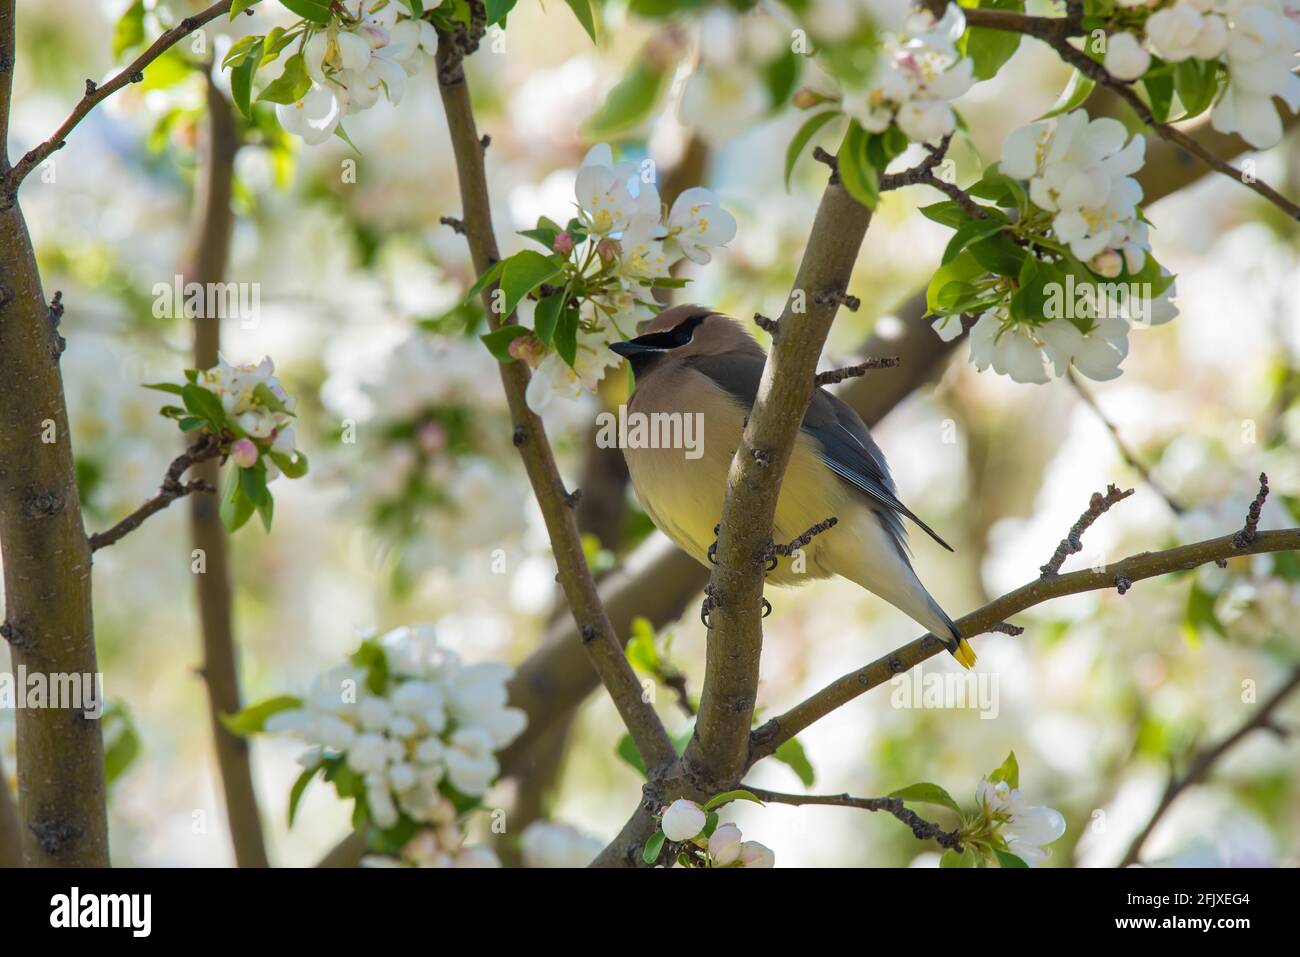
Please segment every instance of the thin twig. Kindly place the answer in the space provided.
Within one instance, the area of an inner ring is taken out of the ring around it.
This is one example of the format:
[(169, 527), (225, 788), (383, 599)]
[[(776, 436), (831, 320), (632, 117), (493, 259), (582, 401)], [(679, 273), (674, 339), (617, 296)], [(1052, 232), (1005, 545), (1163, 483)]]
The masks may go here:
[(215, 486), (205, 481), (196, 479), (183, 484), (180, 479), (184, 472), (196, 463), (218, 457), (223, 454), (217, 437), (210, 433), (206, 432), (171, 463), (157, 494), (109, 529), (89, 536), (90, 548), (92, 552), (115, 543), (142, 524), (147, 518), (166, 508), (174, 501), (194, 492), (216, 492)]
[(183, 38), (229, 10), (232, 0), (221, 0), (199, 13), (186, 18), (177, 25), (159, 36), (150, 46), (122, 70), (99, 86), (87, 81), (83, 97), (69, 115), (48, 139), (26, 153), (0, 181), (0, 208), (12, 202), (18, 188), (24, 179), (36, 166), (65, 145), (67, 136), (98, 104), (128, 84), (142, 81), (144, 69)]
[(1050, 560), (1040, 570), (1044, 579), (1058, 574), (1063, 563), (1068, 556), (1082, 551), (1081, 538), (1085, 531), (1103, 514), (1115, 504), (1134, 494), (1135, 489), (1121, 490), (1112, 484), (1107, 487), (1106, 494), (1093, 493), (1088, 507), (1071, 528), (1066, 538), (1062, 540)]
[(859, 377), (870, 371), (897, 367), (900, 363), (900, 358), (896, 356), (870, 358), (855, 365), (834, 370), (818, 373), (815, 378), (816, 386), (822, 386), (839, 383), (847, 379)]
[(1282, 735), (1286, 732), (1272, 722), (1272, 715), (1288, 696), (1300, 686), (1300, 667), (1295, 667), (1285, 682), (1256, 712), (1253, 716), (1216, 744), (1198, 755), (1183, 775), (1171, 777), (1153, 815), (1129, 846), (1119, 866), (1125, 867), (1138, 863), (1143, 846), (1156, 826), (1182, 792), (1205, 778), (1217, 762), (1238, 743), (1255, 730), (1266, 729)]
[(1160, 483), (1153, 477), (1149, 470), (1123, 440), (1116, 425), (1103, 412), (1093, 395), (1083, 384), (1072, 368), (1068, 379), (1086, 405), (1088, 405), (1110, 433), (1118, 451), (1129, 466), (1139, 473), (1144, 481), (1165, 503), (1175, 515), (1181, 515), (1186, 511), (1185, 507)]
[(933, 840), (946, 849), (961, 853), (963, 848), (957, 832), (945, 830), (938, 825), (923, 818), (907, 807), (901, 799), (893, 797), (879, 797), (871, 798), (855, 797), (846, 793), (837, 795), (802, 795), (785, 793), (744, 785), (744, 787), (762, 801), (797, 806), (827, 806), (853, 808), (873, 812), (885, 811), (909, 827), (917, 840)]
[(1238, 548), (1245, 548), (1255, 541), (1257, 534), (1257, 529), (1263, 506), (1270, 491), (1267, 474), (1261, 472), (1259, 476), (1259, 491), (1249, 507), (1245, 525), (1234, 537), (1234, 542)]

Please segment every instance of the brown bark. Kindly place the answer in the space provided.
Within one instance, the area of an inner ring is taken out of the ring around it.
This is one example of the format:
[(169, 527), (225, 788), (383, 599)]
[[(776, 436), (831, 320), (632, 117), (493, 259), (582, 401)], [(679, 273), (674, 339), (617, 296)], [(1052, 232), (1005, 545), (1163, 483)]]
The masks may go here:
[[(61, 344), (41, 283), (28, 229), (15, 196), (0, 195), (0, 458), (0, 547), (3, 553), (5, 605), (2, 632), (10, 644), (14, 668), (48, 674), (94, 674), (98, 672), (92, 621), (90, 549), (82, 523), (59, 359)], [(25, 860), (32, 866), (107, 866), (109, 860), (102, 737), (99, 722), (85, 718), (80, 710), (48, 707), (20, 709), (17, 713), (19, 804)], [(0, 144), (6, 143), (14, 60), (15, 0), (0, 0)], [(0, 170), (8, 174), (7, 148), (0, 152)]]
[[(196, 495), (191, 498), (190, 519), (193, 547), (203, 553), (204, 571), (194, 576), (203, 646), (202, 675), (208, 691), (210, 721), (227, 818), (237, 866), (265, 868), (268, 864), (247, 739), (231, 734), (220, 721), (220, 714), (233, 714), (242, 708), (236, 643), (232, 618), (232, 586), (227, 536), (219, 517), (219, 501), (217, 495)], [(231, 198), (234, 160), (239, 144), (232, 107), (208, 77), (206, 101), (208, 121), (201, 148), (200, 175), (195, 194), (191, 247), (183, 281), (205, 283), (223, 281), (227, 267), (233, 221)], [(194, 364), (201, 370), (215, 365), (220, 344), (220, 316), (194, 318)], [(211, 459), (195, 466), (194, 476), (220, 488), (220, 461)]]

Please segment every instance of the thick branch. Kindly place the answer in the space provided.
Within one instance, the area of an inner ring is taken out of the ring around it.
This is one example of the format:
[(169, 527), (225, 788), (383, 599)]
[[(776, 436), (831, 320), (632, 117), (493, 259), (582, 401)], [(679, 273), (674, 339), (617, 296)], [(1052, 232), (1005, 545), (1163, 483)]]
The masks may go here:
[(713, 600), (706, 669), (695, 735), (684, 756), (693, 776), (725, 786), (738, 779), (744, 768), (758, 684), (763, 598), (763, 555), (773, 532), (773, 521), (782, 479), (813, 390), (818, 359), (843, 296), (872, 214), (833, 181), (824, 191), (789, 303), (783, 312), (752, 411), (730, 469), (710, 594)]
[[(642, 689), (624, 655), (586, 563), (572, 508), (566, 502), (568, 493), (559, 474), (542, 422), (528, 407), (524, 397), (530, 373), (522, 362), (501, 363), (500, 371), (515, 430), (515, 442), (538, 501), (558, 567), (559, 579), (588, 655), (634, 739), (648, 768), (662, 768), (676, 760), (676, 751), (652, 706), (642, 700)], [(475, 269), (481, 274), (500, 258), (492, 226), (482, 144), (478, 137), (469, 94), (460, 61), (465, 51), (465, 41), (442, 34), (438, 48), (439, 84), (456, 162), (466, 235)], [(494, 286), (482, 293), (490, 325), (498, 329), (503, 319), (492, 310)]]
[[(0, 183), (0, 207), (11, 202), (24, 178), (40, 163), (65, 145), (67, 136), (98, 104), (126, 85), (143, 80), (143, 70), (150, 64), (182, 39), (207, 23), (228, 12), (232, 0), (221, 0), (199, 13), (184, 19), (178, 25), (163, 33), (143, 52), (124, 69), (99, 86), (87, 80), (86, 93), (69, 115), (47, 140), (30, 150), (17, 162)], [(4, 132), (4, 126), (0, 125), (0, 132)]]
[(1262, 704), (1253, 716), (1216, 744), (1199, 754), (1182, 776), (1172, 776), (1154, 813), (1140, 833), (1134, 838), (1119, 866), (1125, 867), (1138, 863), (1143, 846), (1156, 826), (1180, 794), (1189, 787), (1203, 780), (1222, 757), (1238, 743), (1254, 731), (1261, 729), (1278, 730), (1272, 723), (1272, 715), (1288, 696), (1300, 686), (1300, 667), (1295, 667), (1282, 686), (1266, 701)]
[[(19, 204), (0, 202), (0, 547), (3, 551), (4, 619), (0, 634), (9, 642), (15, 670), (25, 667), (30, 673), (94, 675), (99, 671), (94, 644), (89, 547), (82, 521), (60, 370), (58, 340), (42, 285), (29, 234)], [(108, 866), (108, 851), (103, 749), (100, 725), (73, 708), (25, 708), (17, 711), (19, 806), (25, 862), (35, 866)], [(0, 135), (8, 117), (14, 56), (14, 0), (0, 0)]]
[(957, 832), (944, 830), (938, 825), (928, 821), (908, 808), (901, 799), (889, 797), (865, 798), (852, 796), (846, 793), (837, 795), (802, 795), (777, 792), (746, 785), (746, 789), (765, 802), (779, 803), (797, 806), (828, 806), (852, 808), (873, 812), (885, 811), (909, 827), (917, 840), (934, 840), (943, 847), (961, 853), (962, 847)]
[(9, 786), (3, 766), (0, 763), (0, 869), (23, 867), (21, 827), (17, 807)]
[[(1131, 583), (1238, 556), (1300, 549), (1300, 528), (1259, 532), (1255, 540), (1242, 549), (1231, 535), (1161, 551), (1140, 553), (1104, 568), (1036, 579), (956, 621), (963, 636), (979, 635), (1013, 615), (1057, 597), (1089, 591), (1115, 588), (1120, 581)], [(751, 764), (773, 753), (776, 748), (818, 720), (867, 691), (882, 684), (944, 650), (942, 642), (928, 634), (863, 667), (840, 678), (785, 713), (768, 721), (752, 734)]]
[(169, 467), (157, 494), (109, 529), (89, 536), (89, 544), (92, 552), (115, 543), (132, 531), (141, 526), (146, 519), (169, 506), (172, 502), (193, 492), (215, 492), (215, 485), (197, 478), (183, 484), (179, 479), (192, 466), (199, 462), (220, 457), (222, 453), (217, 438), (206, 431), (199, 439), (174, 460)]

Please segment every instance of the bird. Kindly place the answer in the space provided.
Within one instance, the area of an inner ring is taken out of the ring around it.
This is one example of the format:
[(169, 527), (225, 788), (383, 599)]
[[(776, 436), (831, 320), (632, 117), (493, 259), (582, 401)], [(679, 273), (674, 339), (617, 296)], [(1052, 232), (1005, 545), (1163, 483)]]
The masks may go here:
[[(736, 320), (701, 305), (676, 305), (639, 326), (636, 338), (610, 343), (610, 350), (629, 361), (636, 386), (627, 403), (628, 419), (660, 413), (690, 415), (702, 425), (702, 448), (690, 457), (671, 447), (645, 447), (651, 443), (621, 443), (633, 488), (652, 522), (690, 556), (708, 566), (724, 502), (729, 468), (758, 391), (767, 353)], [(885, 457), (856, 411), (819, 386), (802, 421), (777, 501), (772, 535), (787, 542), (833, 515), (837, 523), (813, 537), (803, 549), (802, 562), (778, 559), (767, 580), (782, 586), (838, 575), (858, 584), (898, 608), (939, 639), (965, 669), (975, 665), (975, 652), (917, 576), (911, 564), (903, 519), (909, 520), (950, 552), (952, 548), (899, 500)]]

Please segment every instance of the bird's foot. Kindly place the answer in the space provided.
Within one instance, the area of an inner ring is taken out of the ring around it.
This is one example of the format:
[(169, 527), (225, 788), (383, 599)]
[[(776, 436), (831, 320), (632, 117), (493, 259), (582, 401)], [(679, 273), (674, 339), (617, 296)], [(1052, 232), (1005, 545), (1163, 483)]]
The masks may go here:
[[(719, 607), (720, 603), (717, 598), (715, 590), (712, 584), (707, 584), (704, 590), (704, 596), (700, 613), (702, 623), (707, 630), (711, 630), (710, 612)], [(772, 611), (772, 606), (766, 597), (762, 597), (762, 618), (768, 617)]]

